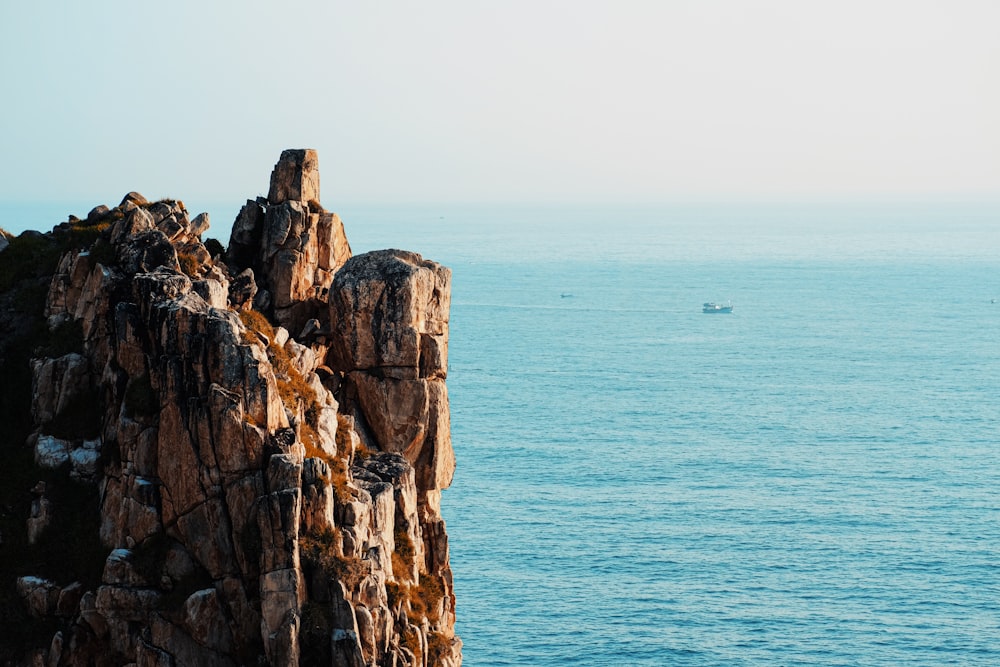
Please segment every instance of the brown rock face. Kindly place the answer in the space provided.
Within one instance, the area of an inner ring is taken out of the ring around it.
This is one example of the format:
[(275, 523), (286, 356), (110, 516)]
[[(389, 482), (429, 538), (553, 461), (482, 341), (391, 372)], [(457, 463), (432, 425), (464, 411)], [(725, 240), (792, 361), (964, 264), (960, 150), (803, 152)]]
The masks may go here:
[(450, 306), (450, 270), (409, 251), (385, 250), (360, 255), (349, 260), (335, 278), (330, 297), (331, 349), (328, 359), (329, 366), (345, 373), (344, 409), (350, 411), (370, 443), (384, 451), (401, 454), (419, 470), (419, 484), (425, 490), (439, 490), (450, 485), (456, 463), (451, 443), (449, 410), (445, 379), (447, 372), (448, 315)]
[(272, 173), (269, 195), (266, 200), (247, 201), (234, 224), (227, 257), (234, 275), (250, 268), (256, 278), (258, 288), (253, 304), (297, 336), (309, 320), (327, 316), (325, 304), (329, 287), (335, 273), (352, 254), (339, 216), (323, 209), (319, 202), (318, 158), (314, 150), (288, 150), (283, 152)]
[[(23, 576), (9, 586), (23, 601), (24, 616), (60, 629), (30, 654), (52, 665), (393, 665), (401, 667), (460, 666), (462, 642), (454, 635), (455, 599), (439, 495), (454, 473), (446, 387), (450, 271), (411, 252), (383, 251), (352, 258), (339, 217), (320, 208), (316, 151), (284, 151), (273, 172), (268, 200), (248, 201), (235, 223), (225, 263), (214, 261), (201, 242), (208, 216), (189, 218), (181, 201), (154, 202), (130, 192), (117, 208), (97, 207), (86, 224), (102, 231), (96, 242), (63, 255), (47, 293), (45, 317), (52, 332), (74, 331), (73, 348), (33, 359), (34, 458), (40, 468), (67, 469), (71, 477), (99, 489), (99, 539), (108, 556), (93, 585), (45, 576)], [(51, 482), (36, 484), (26, 527), (32, 544), (42, 544), (62, 512)]]
[(331, 365), (339, 370), (379, 371), (410, 377), (444, 377), (446, 373), (448, 318), (450, 303), (450, 270), (415, 253), (397, 250), (382, 250), (352, 258), (336, 276), (330, 299), (331, 308), (332, 344)]
[(320, 200), (319, 179), (319, 164), (317, 152), (311, 149), (293, 149), (283, 151), (272, 173), (268, 198), (271, 203), (276, 204), (291, 200), (308, 202)]

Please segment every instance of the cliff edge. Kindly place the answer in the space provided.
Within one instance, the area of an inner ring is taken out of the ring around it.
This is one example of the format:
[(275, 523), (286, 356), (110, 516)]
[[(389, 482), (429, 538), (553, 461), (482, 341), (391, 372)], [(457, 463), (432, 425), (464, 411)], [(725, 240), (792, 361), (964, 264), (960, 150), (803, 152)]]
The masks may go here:
[(47, 233), (0, 239), (0, 370), (6, 378), (2, 392), (3, 452), (10, 463), (0, 475), (0, 661), (6, 664), (155, 666), (216, 665), (459, 666), (462, 642), (454, 635), (455, 598), (440, 499), (454, 472), (446, 384), (451, 271), (414, 253), (390, 249), (353, 257), (340, 218), (320, 205), (318, 160), (315, 150), (284, 150), (272, 174), (268, 196), (248, 200), (234, 223), (228, 248), (202, 237), (210, 225), (206, 213), (190, 218), (181, 200), (150, 201), (130, 192), (116, 208), (96, 207), (84, 220), (73, 218)]

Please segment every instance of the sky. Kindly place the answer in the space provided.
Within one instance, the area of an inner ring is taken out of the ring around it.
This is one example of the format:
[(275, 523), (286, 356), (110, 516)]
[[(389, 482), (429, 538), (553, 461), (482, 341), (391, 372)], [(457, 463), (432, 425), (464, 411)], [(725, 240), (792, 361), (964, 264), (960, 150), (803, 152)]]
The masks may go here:
[(336, 202), (640, 202), (722, 198), (964, 197), (1000, 200), (1000, 3), (995, 0), (600, 0), (447, 0), (359, 2), (296, 0), (25, 2), (4, 1), (0, 7), (0, 157), (0, 201), (76, 199), (114, 204), (131, 189), (152, 197), (238, 201), (266, 192), (269, 173), (283, 148), (312, 147), (319, 151), (324, 206), (336, 209)]

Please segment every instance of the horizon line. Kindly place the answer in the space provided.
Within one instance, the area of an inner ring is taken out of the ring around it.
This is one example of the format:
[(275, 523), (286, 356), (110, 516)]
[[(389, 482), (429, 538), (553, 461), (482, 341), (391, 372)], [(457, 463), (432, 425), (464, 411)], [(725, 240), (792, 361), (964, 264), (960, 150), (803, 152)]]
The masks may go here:
[[(1000, 203), (1000, 190), (993, 192), (849, 193), (782, 194), (778, 193), (755, 194), (745, 193), (729, 193), (673, 195), (658, 198), (620, 197), (564, 197), (542, 198), (537, 197), (457, 198), (332, 197), (336, 202), (353, 206), (389, 205), (394, 206), (477, 206), (481, 205), (492, 206), (649, 206), (699, 204), (795, 204), (799, 203), (820, 204), (855, 203), (934, 203)], [(98, 196), (78, 195), (67, 195), (62, 197), (35, 198), (31, 197), (0, 197), (0, 205), (78, 205), (84, 202), (94, 202), (91, 207), (100, 205), (117, 206), (117, 198), (102, 202)], [(245, 195), (231, 198), (222, 195), (190, 196), (156, 196), (149, 200), (170, 199), (236, 206), (254, 198)]]

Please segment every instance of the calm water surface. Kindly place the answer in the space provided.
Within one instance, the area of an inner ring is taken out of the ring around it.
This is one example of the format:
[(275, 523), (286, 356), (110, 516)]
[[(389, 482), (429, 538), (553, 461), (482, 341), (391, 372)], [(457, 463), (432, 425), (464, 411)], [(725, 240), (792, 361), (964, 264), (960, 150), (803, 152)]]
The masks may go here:
[[(373, 209), (344, 213), (357, 250), (401, 244), (454, 268), (450, 387), (458, 473), (444, 500), (459, 600), (459, 625), (467, 665), (1000, 665), (1000, 427), (1000, 303), (1000, 212), (997, 208), (804, 206), (613, 211), (561, 210), (401, 212)], [(737, 305), (731, 316), (701, 314), (702, 301), (728, 299)]]

